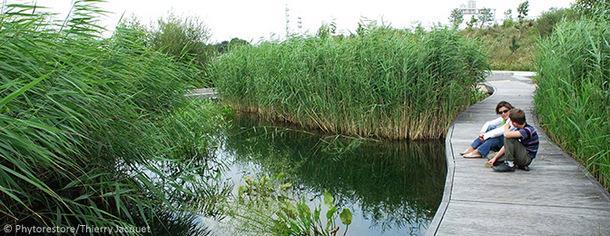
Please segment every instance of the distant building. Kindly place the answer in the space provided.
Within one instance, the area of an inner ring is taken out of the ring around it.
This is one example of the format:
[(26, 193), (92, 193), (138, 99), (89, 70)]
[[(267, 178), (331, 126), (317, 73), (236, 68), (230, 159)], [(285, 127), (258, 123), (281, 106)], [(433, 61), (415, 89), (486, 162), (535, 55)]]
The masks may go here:
[(478, 10), (476, 7), (476, 1), (474, 0), (469, 0), (467, 4), (467, 5), (462, 4), (460, 7), (460, 9), (464, 15), (476, 15), (478, 14)]
[[(478, 16), (482, 11), (485, 8), (477, 8), (476, 0), (468, 0), (467, 5), (463, 4), (459, 6), (461, 7), (459, 8), (464, 16), (465, 21), (467, 21), (470, 17), (471, 16), (475, 16), (473, 17), (478, 18)], [(489, 8), (491, 11), (495, 19), (495, 15), (496, 9)]]

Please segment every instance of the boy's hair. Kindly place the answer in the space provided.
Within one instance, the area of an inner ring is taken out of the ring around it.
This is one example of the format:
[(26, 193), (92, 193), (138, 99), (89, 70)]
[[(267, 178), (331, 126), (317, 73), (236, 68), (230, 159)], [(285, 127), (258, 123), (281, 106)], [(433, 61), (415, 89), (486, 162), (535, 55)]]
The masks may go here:
[(514, 108), (510, 103), (505, 101), (502, 101), (498, 103), (496, 107), (495, 112), (498, 113), (500, 108), (503, 107), (505, 107), (509, 109), (510, 110)]
[(514, 108), (509, 111), (509, 116), (510, 120), (520, 125), (521, 125), (525, 124), (526, 120), (525, 113), (523, 110), (516, 108)]

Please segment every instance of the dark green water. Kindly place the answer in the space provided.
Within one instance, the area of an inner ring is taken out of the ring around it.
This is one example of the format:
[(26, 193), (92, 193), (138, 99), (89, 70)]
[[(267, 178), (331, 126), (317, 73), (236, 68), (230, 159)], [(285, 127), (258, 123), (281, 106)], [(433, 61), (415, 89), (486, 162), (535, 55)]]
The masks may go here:
[(330, 137), (306, 131), (276, 126), (247, 117), (239, 117), (234, 120), (232, 128), (228, 130), (224, 144), (217, 154), (228, 163), (229, 168), (225, 174), (233, 181), (236, 186), (242, 184), (243, 176), (255, 176), (262, 173), (272, 175), (283, 174), (306, 199), (310, 199), (312, 206), (319, 202), (321, 194), (326, 190), (335, 196), (339, 206), (351, 208), (353, 215), (353, 221), (349, 228), (348, 235), (388, 235), (423, 234), (434, 215), (442, 197), (446, 168), (444, 156), (444, 143), (439, 141), (419, 143), (366, 141), (358, 139)]

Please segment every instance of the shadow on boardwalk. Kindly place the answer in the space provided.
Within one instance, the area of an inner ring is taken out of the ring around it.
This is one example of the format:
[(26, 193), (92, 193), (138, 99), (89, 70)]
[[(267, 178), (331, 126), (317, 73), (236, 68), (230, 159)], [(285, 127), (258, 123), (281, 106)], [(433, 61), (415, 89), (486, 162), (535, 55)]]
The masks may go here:
[[(607, 192), (588, 173), (583, 167), (553, 143), (540, 128), (533, 114), (532, 100), (535, 87), (529, 78), (531, 73), (494, 72), (485, 82), (494, 88), (494, 94), (483, 101), (472, 106), (458, 116), (453, 126), (449, 129), (446, 141), (446, 154), (448, 170), (443, 200), (428, 230), (427, 235), (610, 235), (610, 199)], [(484, 166), (485, 159), (463, 159), (458, 153), (466, 148), (475, 136), (483, 123), (496, 117), (493, 111), (497, 103), (503, 100), (508, 101), (516, 107), (523, 109), (527, 116), (527, 122), (536, 128), (540, 136), (540, 145), (537, 157), (530, 166), (530, 172), (518, 170), (512, 173), (497, 173)]]

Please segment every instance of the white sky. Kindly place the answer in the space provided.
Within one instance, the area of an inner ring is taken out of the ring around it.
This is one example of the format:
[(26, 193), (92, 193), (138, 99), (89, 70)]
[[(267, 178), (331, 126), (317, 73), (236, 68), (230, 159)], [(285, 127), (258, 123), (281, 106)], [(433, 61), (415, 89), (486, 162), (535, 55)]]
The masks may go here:
[[(151, 24), (160, 17), (167, 16), (170, 11), (182, 16), (198, 16), (211, 31), (212, 35), (211, 42), (218, 42), (236, 37), (254, 42), (264, 39), (280, 39), (285, 36), (286, 20), (286, 5), (289, 9), (290, 31), (294, 33), (315, 33), (321, 24), (330, 22), (334, 19), (339, 32), (349, 32), (355, 30), (358, 22), (363, 18), (380, 21), (397, 28), (411, 28), (419, 23), (426, 27), (438, 22), (447, 24), (451, 9), (460, 7), (461, 4), (466, 4), (467, 0), (425, 0), (421, 1), (393, 0), (198, 0), (107, 0), (101, 7), (111, 13), (102, 19), (101, 25), (111, 31), (114, 27), (123, 13), (127, 16), (136, 16), (144, 24)], [(496, 19), (503, 19), (505, 9), (513, 8), (513, 17), (516, 18), (516, 8), (522, 0), (477, 0), (477, 8), (487, 7), (496, 9)], [(567, 7), (575, 0), (530, 0), (529, 16), (536, 16), (552, 7)], [(69, 10), (72, 0), (38, 0), (39, 5), (50, 7), (51, 11), (65, 15)], [(298, 30), (297, 23), (298, 16), (302, 19), (302, 29)]]

